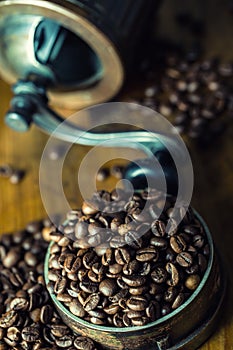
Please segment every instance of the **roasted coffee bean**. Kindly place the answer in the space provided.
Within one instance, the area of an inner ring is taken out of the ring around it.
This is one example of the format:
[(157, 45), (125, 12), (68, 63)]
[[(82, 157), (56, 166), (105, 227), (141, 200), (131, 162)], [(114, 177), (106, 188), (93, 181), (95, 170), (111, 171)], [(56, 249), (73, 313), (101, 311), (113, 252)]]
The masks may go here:
[(98, 283), (95, 283), (88, 280), (83, 280), (79, 285), (81, 289), (85, 292), (90, 293), (96, 293), (98, 289)]
[(118, 303), (113, 303), (109, 305), (104, 308), (104, 312), (110, 315), (112, 315), (116, 314), (119, 310), (120, 307)]
[(23, 328), (21, 335), (22, 335), (22, 339), (28, 342), (34, 342), (39, 339), (40, 333), (39, 334), (39, 329), (35, 326), (30, 326)]
[(17, 318), (17, 314), (16, 311), (12, 310), (10, 310), (4, 314), (1, 315), (0, 322), (0, 327), (4, 328), (8, 328), (12, 326), (15, 322)]
[(198, 256), (198, 265), (200, 269), (201, 273), (204, 273), (205, 269), (206, 271), (207, 265), (207, 261), (206, 257), (202, 254), (199, 253)]
[(103, 253), (102, 259), (101, 261), (104, 266), (107, 266), (112, 264), (114, 260), (114, 253), (112, 249), (110, 247), (109, 250), (108, 248), (104, 254)]
[(115, 250), (115, 259), (117, 263), (121, 265), (125, 265), (125, 264), (129, 263), (130, 260), (130, 258), (131, 260), (129, 251), (125, 248), (119, 248)]
[(57, 339), (55, 339), (55, 341), (56, 345), (60, 348), (66, 348), (70, 347), (73, 343), (73, 339), (71, 335), (64, 335), (64, 336)]
[(121, 273), (122, 269), (123, 271), (123, 266), (118, 264), (112, 264), (114, 265), (110, 265), (109, 268), (109, 272), (114, 275)]
[(76, 349), (81, 350), (95, 350), (95, 348), (94, 344), (92, 340), (88, 338), (79, 336), (80, 337), (77, 337), (74, 341), (74, 345)]
[(138, 272), (138, 271), (140, 267), (140, 263), (136, 260), (133, 260), (128, 263), (124, 265), (123, 270), (123, 274), (126, 275), (132, 275)]
[(40, 314), (40, 318), (41, 322), (45, 324), (49, 324), (53, 316), (53, 308), (49, 305), (44, 305), (41, 309)]
[(166, 249), (168, 244), (167, 240), (165, 238), (157, 237), (152, 237), (150, 240), (150, 244), (154, 246), (158, 249)]
[(51, 331), (52, 335), (54, 335), (56, 337), (63, 337), (65, 335), (69, 334), (69, 330), (67, 326), (64, 324), (55, 324), (51, 325)]
[(88, 234), (88, 224), (84, 221), (79, 221), (75, 226), (75, 236), (77, 239), (81, 239), (87, 236)]
[(106, 279), (102, 281), (99, 286), (99, 290), (103, 295), (108, 296), (108, 297), (113, 295), (116, 292), (117, 288), (117, 283), (112, 279)]
[(176, 309), (183, 303), (185, 298), (184, 299), (184, 295), (183, 293), (179, 293), (178, 296), (177, 296), (172, 304), (172, 309)]
[(10, 309), (18, 311), (20, 310), (22, 311), (26, 311), (28, 309), (29, 305), (29, 303), (27, 299), (20, 297), (22, 298), (19, 297), (15, 298), (11, 301), (10, 305)]
[(200, 282), (200, 276), (196, 274), (188, 276), (185, 282), (185, 286), (190, 290), (195, 290), (198, 286)]
[(151, 270), (151, 266), (150, 262), (143, 262), (145, 263), (141, 263), (140, 266), (139, 270), (138, 271), (138, 275), (145, 276), (149, 275), (149, 274)]
[(64, 277), (59, 278), (56, 282), (54, 287), (54, 291), (56, 294), (60, 294), (64, 292), (66, 288), (67, 283), (67, 279)]
[(109, 299), (112, 303), (116, 303), (120, 301), (121, 299), (126, 297), (128, 294), (128, 289), (123, 289), (121, 290), (117, 293), (114, 295), (109, 297)]
[(181, 235), (173, 235), (170, 239), (170, 245), (173, 250), (177, 253), (181, 253), (181, 252), (186, 250), (187, 245), (184, 239)]
[(122, 316), (121, 317), (119, 313), (116, 313), (113, 317), (113, 322), (114, 326), (119, 327), (124, 327), (124, 324)]
[(88, 215), (96, 214), (99, 211), (96, 205), (93, 203), (86, 201), (85, 201), (82, 206), (82, 210), (83, 214)]
[(129, 293), (133, 295), (142, 295), (148, 291), (149, 287), (145, 285), (144, 286), (138, 287), (133, 287), (129, 288)]
[(142, 248), (138, 250), (137, 251), (136, 255), (136, 259), (141, 262), (147, 262), (153, 260), (155, 263), (158, 260), (159, 256), (158, 252), (155, 248), (151, 247), (145, 247), (147, 248)]
[[(199, 222), (190, 210), (183, 206), (174, 211), (175, 198), (170, 196), (166, 200), (161, 193), (154, 191), (146, 191), (134, 194), (129, 198), (120, 194), (121, 199), (105, 191), (99, 191), (93, 198), (96, 208), (101, 198), (108, 202), (107, 210), (111, 210), (112, 215), (107, 215), (98, 208), (97, 212), (81, 215), (72, 223), (67, 223), (69, 229), (73, 227), (84, 231), (84, 240), (94, 239), (98, 234), (102, 235), (102, 229), (105, 225), (109, 230), (104, 237), (105, 242), (99, 244), (94, 248), (80, 245), (80, 238), (75, 240), (67, 245), (59, 246), (57, 242), (49, 261), (49, 277), (52, 291), (68, 310), (89, 322), (98, 325), (122, 327), (129, 326), (143, 325), (156, 320), (180, 306), (191, 294), (195, 284), (190, 276), (197, 275), (201, 279), (206, 269), (207, 255), (203, 251), (206, 239), (204, 230)], [(139, 222), (146, 201), (150, 201), (149, 221)], [(33, 288), (37, 294), (37, 282), (33, 275), (33, 280), (24, 284), (22, 289), (27, 290)], [(194, 243), (199, 235), (204, 238), (204, 246), (199, 248)], [(63, 278), (67, 281), (63, 290), (60, 284)], [(175, 217), (183, 221), (178, 225)], [(154, 213), (160, 209), (159, 218)], [(14, 284), (22, 283), (12, 278)], [(65, 224), (60, 231), (65, 232)], [(153, 218), (153, 225), (149, 222)], [(34, 308), (41, 308), (38, 304)]]
[(176, 260), (179, 265), (183, 267), (188, 267), (192, 265), (193, 261), (193, 259), (190, 253), (186, 252), (182, 252), (177, 255)]
[(162, 237), (164, 237), (166, 233), (166, 227), (163, 221), (159, 220), (156, 220), (152, 222), (151, 226), (151, 230), (155, 236)]
[(85, 311), (83, 307), (79, 301), (77, 299), (73, 299), (69, 304), (69, 310), (76, 316), (80, 317), (84, 317), (85, 313)]
[(171, 275), (171, 277), (168, 281), (167, 279), (167, 284), (171, 286), (176, 286), (179, 282), (180, 278), (179, 277), (179, 273), (176, 267), (173, 263), (168, 263), (166, 264), (166, 268), (167, 272)]
[(86, 253), (85, 254), (83, 257), (82, 261), (85, 268), (90, 269), (91, 269), (92, 265), (98, 261), (98, 258), (94, 251), (90, 251)]
[(4, 258), (2, 262), (4, 267), (9, 268), (10, 268), (16, 265), (18, 262), (20, 258), (20, 252), (18, 248), (11, 248)]
[(193, 243), (194, 247), (199, 248), (199, 249), (203, 247), (204, 243), (205, 243), (204, 238), (202, 235), (195, 235), (194, 237), (193, 235), (192, 245)]
[(138, 276), (132, 275), (134, 276), (122, 276), (122, 280), (130, 287), (138, 287), (144, 285), (146, 282), (146, 277), (142, 276)]
[(20, 339), (20, 335), (21, 335), (20, 331), (17, 327), (13, 326), (14, 327), (9, 327), (7, 330), (7, 338), (11, 340), (12, 341), (18, 342)]
[(97, 292), (96, 294), (91, 294), (85, 301), (84, 305), (84, 309), (88, 312), (95, 309), (99, 303), (100, 301), (100, 296)]
[(146, 311), (146, 314), (152, 322), (159, 318), (160, 316), (160, 307), (159, 303), (155, 301), (151, 301), (145, 311)]
[(167, 273), (165, 269), (161, 267), (156, 267), (151, 273), (151, 277), (154, 282), (160, 284), (165, 282), (167, 278)]
[(129, 308), (130, 309), (134, 311), (144, 311), (146, 308), (148, 304), (148, 302), (146, 298), (142, 296), (133, 296), (129, 298), (126, 303)]
[(109, 245), (110, 243), (110, 247), (114, 248), (118, 248), (124, 246), (126, 242), (125, 239), (125, 237), (123, 236), (113, 236), (112, 240), (111, 238)]

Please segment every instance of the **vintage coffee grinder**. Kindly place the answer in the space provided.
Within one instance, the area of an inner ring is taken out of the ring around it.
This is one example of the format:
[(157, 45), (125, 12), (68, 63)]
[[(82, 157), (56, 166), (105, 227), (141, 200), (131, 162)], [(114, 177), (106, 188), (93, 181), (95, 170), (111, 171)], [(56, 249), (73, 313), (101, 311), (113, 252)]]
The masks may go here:
[[(71, 123), (66, 123), (64, 127), (58, 128), (64, 118), (53, 111), (49, 105), (76, 110), (108, 101), (118, 93), (124, 81), (137, 62), (139, 47), (150, 26), (159, 4), (160, 0), (96, 0), (53, 0), (49, 1), (39, 0), (1, 0), (0, 5), (0, 74), (8, 83), (12, 84), (13, 96), (10, 108), (5, 117), (6, 124), (17, 131), (27, 131), (32, 122), (50, 134), (56, 130), (56, 136), (67, 141), (90, 145), (94, 145), (109, 137), (114, 141), (114, 132), (108, 133), (101, 131), (97, 134), (87, 133), (84, 138), (80, 138), (80, 127)], [(200, 345), (211, 333), (215, 324), (218, 311), (221, 306), (223, 293), (219, 286), (220, 270), (214, 251), (211, 238), (208, 232), (211, 248), (211, 259), (206, 276), (199, 293), (190, 305), (181, 309), (175, 318), (166, 320), (162, 327), (175, 329), (175, 343), (167, 343), (161, 347), (154, 341), (154, 349), (193, 349)], [(172, 137), (161, 132), (153, 139), (145, 132), (127, 131), (116, 134), (129, 142), (124, 145), (131, 147), (130, 140), (137, 140), (149, 157), (141, 161), (141, 173), (134, 164), (129, 164), (125, 173), (125, 178), (130, 180), (136, 189), (144, 188), (145, 177), (156, 179), (162, 174), (152, 173), (150, 166), (150, 154), (155, 155), (164, 171), (168, 189), (168, 193), (176, 195), (178, 190), (178, 173), (173, 159), (168, 152), (169, 148), (173, 148), (181, 158), (185, 155), (180, 153), (179, 146)], [(149, 326), (149, 330), (138, 331), (137, 335), (126, 330), (122, 331), (122, 337), (142, 336), (146, 339), (142, 349), (148, 349), (148, 345), (153, 339), (154, 328)], [(189, 327), (183, 335), (182, 324), (197, 307), (201, 307), (194, 324), (189, 323)], [(118, 337), (119, 332), (113, 329), (106, 333), (108, 338)], [(75, 329), (75, 320), (67, 320), (68, 324)], [(93, 331), (98, 340), (98, 327)], [(155, 331), (158, 332), (160, 325), (158, 324)], [(208, 305), (204, 304), (208, 299)], [(124, 349), (119, 345), (118, 349)]]

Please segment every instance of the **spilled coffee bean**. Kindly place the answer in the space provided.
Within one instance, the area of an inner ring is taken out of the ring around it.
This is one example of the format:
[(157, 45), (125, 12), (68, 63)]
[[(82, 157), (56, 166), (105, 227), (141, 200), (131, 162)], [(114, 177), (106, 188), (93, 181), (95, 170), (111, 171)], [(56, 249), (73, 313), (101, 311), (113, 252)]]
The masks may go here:
[[(56, 350), (63, 348), (89, 350), (96, 350), (102, 348), (94, 344), (91, 339), (75, 334), (65, 325), (57, 313), (51, 301), (45, 285), (43, 274), (43, 265), (48, 243), (42, 237), (44, 229), (54, 230), (48, 220), (43, 221), (34, 221), (29, 223), (24, 230), (16, 232), (12, 234), (3, 234), (0, 238), (0, 252), (1, 256), (0, 265), (0, 349), (16, 349), (25, 350), (52, 349)], [(63, 295), (62, 302), (69, 301), (70, 305), (78, 300), (68, 294), (64, 294), (66, 287), (66, 279), (63, 287), (58, 288), (60, 295), (59, 296)], [(95, 307), (99, 299), (91, 295), (85, 309), (90, 310)], [(79, 317), (85, 316), (86, 312), (81, 304), (78, 307), (77, 303), (73, 308)], [(63, 281), (62, 276), (58, 273), (54, 273), (52, 277), (52, 271), (50, 277), (55, 281)], [(69, 266), (73, 272), (72, 268), (77, 272), (76, 267), (75, 258)], [(52, 265), (57, 268), (61, 266), (65, 268), (63, 262), (57, 263)], [(59, 247), (56, 251), (58, 252), (63, 248)], [(83, 312), (77, 312), (78, 308)], [(70, 288), (73, 286), (70, 282)]]

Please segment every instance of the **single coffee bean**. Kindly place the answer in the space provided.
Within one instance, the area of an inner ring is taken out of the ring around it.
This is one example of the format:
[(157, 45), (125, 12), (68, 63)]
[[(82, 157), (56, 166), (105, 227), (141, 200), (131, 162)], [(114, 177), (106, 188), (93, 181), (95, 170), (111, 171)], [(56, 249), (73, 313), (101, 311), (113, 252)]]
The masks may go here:
[(157, 237), (152, 237), (150, 240), (150, 244), (154, 246), (158, 249), (166, 249), (168, 244), (167, 240), (165, 238)]
[(100, 319), (104, 319), (106, 318), (106, 314), (105, 312), (98, 309), (94, 310), (92, 310), (88, 311), (88, 315), (92, 317), (94, 317)]
[(116, 292), (117, 288), (117, 283), (112, 279), (106, 279), (102, 281), (99, 286), (99, 291), (104, 295), (108, 297), (113, 295)]
[(124, 325), (122, 315), (121, 317), (119, 313), (116, 313), (113, 317), (113, 322), (114, 326), (119, 327), (124, 327)]
[(155, 301), (151, 301), (146, 309), (146, 314), (149, 319), (153, 322), (154, 321), (160, 317), (160, 307), (159, 303)]
[(178, 290), (174, 287), (169, 287), (164, 294), (164, 300), (169, 303), (173, 303), (173, 302), (176, 297), (178, 293)]
[(123, 323), (125, 327), (130, 327), (132, 324), (131, 320), (126, 313), (125, 315), (124, 313), (123, 318)]
[(98, 260), (98, 258), (94, 251), (88, 251), (83, 257), (82, 261), (85, 268), (90, 269), (92, 268), (93, 264), (97, 262)]
[(141, 262), (147, 262), (153, 260), (155, 263), (158, 260), (159, 256), (159, 254), (157, 250), (153, 247), (145, 247), (147, 248), (142, 248), (138, 250), (137, 251), (136, 255), (136, 259)]
[(132, 275), (134, 276), (122, 276), (122, 280), (130, 287), (138, 287), (144, 285), (146, 282), (146, 277), (142, 276)]
[(129, 251), (125, 248), (119, 248), (115, 250), (115, 259), (118, 264), (123, 265), (129, 263), (130, 260), (130, 258), (131, 260)]
[(19, 248), (11, 248), (4, 258), (2, 262), (4, 267), (9, 268), (10, 268), (16, 265), (20, 259), (20, 255), (21, 255), (19, 250), (17, 249)]
[(160, 284), (165, 282), (167, 278), (167, 273), (165, 269), (161, 267), (156, 267), (151, 273), (151, 277), (154, 282)]
[(63, 337), (63, 336), (68, 334), (69, 332), (69, 331), (68, 327), (64, 324), (54, 324), (52, 325), (51, 326), (51, 331), (52, 335), (54, 335), (56, 337)]
[(199, 248), (199, 249), (203, 247), (204, 243), (205, 243), (204, 238), (202, 235), (195, 235), (194, 237), (193, 235), (193, 239), (192, 243), (193, 242), (192, 244), (195, 246), (193, 247)]
[(108, 248), (104, 254), (103, 253), (102, 259), (102, 261), (101, 259), (103, 265), (106, 266), (107, 266), (111, 265), (114, 261), (114, 253), (112, 249), (110, 247), (109, 250)]
[(145, 285), (144, 286), (138, 287), (133, 287), (129, 288), (129, 293), (133, 295), (142, 295), (148, 291), (149, 287)]
[(176, 267), (173, 263), (168, 263), (166, 264), (166, 268), (167, 272), (171, 275), (171, 277), (168, 281), (167, 279), (167, 284), (171, 286), (175, 286), (179, 283), (180, 277), (179, 278), (179, 273)]
[(143, 326), (148, 323), (149, 319), (146, 317), (140, 317), (138, 318), (134, 318), (131, 320), (133, 325), (136, 326)]
[(95, 309), (99, 303), (100, 301), (100, 295), (97, 293), (93, 294), (91, 294), (85, 301), (84, 305), (84, 309), (88, 312)]
[(23, 329), (21, 335), (23, 340), (24, 340), (28, 342), (34, 342), (38, 340), (40, 335), (39, 330), (36, 326), (29, 326), (24, 328)]
[(17, 327), (13, 326), (11, 328), (10, 326), (7, 330), (7, 338), (8, 338), (12, 341), (18, 342), (20, 339), (20, 335), (21, 335), (20, 331)]
[(87, 293), (96, 293), (98, 289), (98, 283), (91, 282), (90, 280), (82, 280), (84, 281), (80, 282), (79, 286), (82, 290), (83, 291)]
[(83, 214), (88, 215), (90, 215), (98, 213), (99, 210), (98, 210), (97, 206), (93, 203), (86, 201), (85, 201), (82, 206), (82, 210)]
[(183, 293), (179, 293), (178, 296), (177, 296), (172, 304), (172, 309), (177, 309), (180, 305), (181, 307), (181, 305), (184, 301), (184, 295)]
[(74, 345), (76, 349), (81, 350), (95, 350), (95, 348), (94, 344), (92, 340), (88, 338), (80, 336), (78, 336), (74, 341)]
[(10, 305), (10, 309), (18, 311), (20, 310), (22, 311), (26, 311), (28, 309), (29, 305), (29, 304), (28, 300), (22, 297), (16, 297), (18, 298), (14, 298), (11, 302)]
[(152, 222), (151, 226), (151, 230), (155, 236), (162, 237), (164, 237), (166, 233), (166, 227), (163, 221), (159, 220), (156, 220)]
[(184, 239), (181, 235), (173, 235), (170, 239), (170, 245), (173, 250), (177, 253), (181, 253), (181, 252), (186, 250), (187, 245)]
[(207, 260), (205, 256), (203, 254), (199, 253), (198, 256), (198, 265), (200, 269), (201, 273), (205, 273), (203, 272), (206, 270), (207, 266)]
[(186, 252), (182, 252), (177, 255), (176, 260), (179, 265), (183, 267), (188, 267), (192, 265), (193, 261), (193, 259), (190, 253)]
[(116, 314), (119, 310), (120, 307), (118, 303), (114, 303), (110, 304), (104, 308), (104, 312), (110, 315), (112, 315)]
[(70, 301), (69, 308), (70, 312), (71, 312), (76, 316), (80, 317), (84, 317), (85, 315), (85, 311), (83, 307), (80, 302), (76, 299), (73, 299), (71, 303)]
[(4, 314), (1, 315), (0, 322), (0, 327), (4, 328), (8, 328), (12, 326), (15, 322), (17, 318), (18, 315), (17, 315), (16, 311), (12, 310), (10, 310)]
[(40, 319), (43, 324), (49, 324), (52, 319), (53, 315), (53, 308), (49, 305), (43, 305), (43, 306), (40, 311)]
[(126, 303), (129, 308), (130, 309), (134, 311), (141, 311), (145, 310), (148, 305), (148, 302), (146, 298), (142, 296), (133, 296), (129, 298)]
[(55, 340), (56, 345), (60, 348), (67, 348), (71, 346), (73, 342), (72, 336), (68, 335), (64, 335), (64, 336), (59, 338)]
[(185, 282), (185, 286), (190, 290), (195, 290), (198, 286), (200, 282), (200, 276), (196, 274), (188, 276)]

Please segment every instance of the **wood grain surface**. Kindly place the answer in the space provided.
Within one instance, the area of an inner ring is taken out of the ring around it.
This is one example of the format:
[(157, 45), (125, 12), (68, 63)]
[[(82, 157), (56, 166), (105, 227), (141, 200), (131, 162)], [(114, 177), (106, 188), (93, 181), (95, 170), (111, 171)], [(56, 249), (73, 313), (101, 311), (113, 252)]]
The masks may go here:
[[(228, 277), (228, 292), (221, 320), (215, 333), (201, 348), (201, 350), (233, 350), (233, 291), (232, 287), (233, 279), (233, 117), (232, 122), (222, 137), (218, 140), (214, 140), (211, 147), (201, 150), (187, 141), (193, 163), (195, 175), (195, 185), (193, 197), (193, 205), (203, 217), (209, 226), (213, 236), (215, 244), (223, 260), (223, 265)], [(26, 133), (21, 134), (11, 130), (4, 125), (3, 117), (9, 106), (11, 94), (10, 87), (4, 82), (0, 80), (0, 165), (7, 163), (15, 167), (26, 171), (25, 178), (17, 185), (11, 184), (8, 179), (0, 178), (0, 233), (21, 229), (29, 221), (46, 217), (46, 212), (41, 199), (39, 184), (39, 166), (42, 153), (48, 139), (47, 135), (34, 126)], [(207, 23), (207, 35), (202, 38), (207, 58), (217, 54), (224, 60), (233, 60), (233, 17), (228, 8), (229, 1), (213, 0), (206, 2), (205, 11), (205, 19)], [(88, 151), (88, 147), (76, 146), (68, 157), (63, 175), (64, 181), (64, 190), (71, 206), (76, 208), (82, 200), (76, 182), (76, 171), (81, 159)], [(160, 35), (169, 35), (171, 28), (162, 22), (160, 29)], [(165, 1), (163, 10), (167, 14), (175, 6), (171, 1)], [(109, 190), (115, 184), (109, 180), (102, 185)], [(119, 98), (123, 98), (131, 92), (126, 88)], [(59, 111), (68, 115), (71, 111), (63, 111)], [(177, 41), (181, 34), (176, 32)]]

